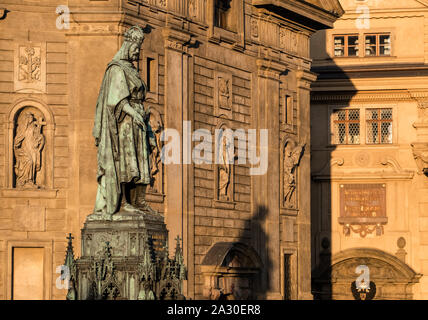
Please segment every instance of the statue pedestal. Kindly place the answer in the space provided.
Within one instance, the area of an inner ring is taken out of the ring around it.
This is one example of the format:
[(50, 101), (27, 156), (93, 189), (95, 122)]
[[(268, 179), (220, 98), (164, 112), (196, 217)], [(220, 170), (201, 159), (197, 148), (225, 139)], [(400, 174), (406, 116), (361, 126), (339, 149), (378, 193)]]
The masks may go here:
[(177, 299), (184, 298), (181, 294), (182, 280), (186, 278), (182, 254), (178, 238), (175, 256), (172, 260), (168, 256), (168, 231), (164, 222), (164, 217), (158, 214), (143, 214), (121, 211), (114, 214), (111, 220), (105, 220), (101, 215), (93, 214), (88, 217), (81, 232), (82, 237), (81, 246), (82, 256), (76, 260), (66, 258), (66, 266), (68, 261), (74, 261), (68, 263), (71, 270), (71, 285), (69, 291), (69, 296), (79, 300), (96, 299), (94, 300), (109, 299), (133, 300), (138, 299)]
[(107, 241), (112, 246), (112, 257), (137, 257), (145, 252), (143, 244), (147, 242), (147, 237), (152, 237), (155, 250), (157, 254), (163, 254), (164, 247), (167, 245), (168, 234), (163, 216), (159, 215), (133, 213), (125, 211), (121, 211), (114, 214), (112, 220), (108, 220), (102, 219), (100, 214), (91, 214), (87, 219), (82, 230), (82, 239), (81, 246), (82, 258), (89, 257), (93, 257), (102, 254)]

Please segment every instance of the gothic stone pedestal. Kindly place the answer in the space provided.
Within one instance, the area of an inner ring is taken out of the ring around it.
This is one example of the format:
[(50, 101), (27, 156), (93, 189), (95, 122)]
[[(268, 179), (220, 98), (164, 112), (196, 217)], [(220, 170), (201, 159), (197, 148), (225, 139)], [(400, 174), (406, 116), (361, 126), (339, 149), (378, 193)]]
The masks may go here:
[(112, 220), (105, 220), (99, 215), (92, 214), (88, 217), (82, 230), (82, 256), (69, 266), (71, 270), (71, 280), (73, 294), (69, 294), (79, 300), (94, 299), (177, 299), (184, 298), (181, 294), (182, 279), (186, 278), (181, 249), (178, 238), (175, 256), (169, 260), (167, 247), (168, 239), (168, 232), (162, 215), (148, 213), (141, 214), (122, 211), (114, 214)]

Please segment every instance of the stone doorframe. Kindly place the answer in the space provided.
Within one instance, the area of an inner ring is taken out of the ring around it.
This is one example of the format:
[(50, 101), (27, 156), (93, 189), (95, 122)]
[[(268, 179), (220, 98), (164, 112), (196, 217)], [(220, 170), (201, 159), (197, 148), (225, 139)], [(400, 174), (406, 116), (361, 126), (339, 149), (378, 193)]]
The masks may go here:
[(258, 254), (253, 248), (243, 243), (237, 242), (218, 242), (211, 247), (205, 256), (202, 262), (201, 270), (204, 280), (203, 294), (204, 298), (213, 300), (222, 299), (253, 299), (257, 296), (256, 292), (259, 284), (259, 276), (262, 269), (262, 263)]
[(375, 284), (376, 288), (375, 300), (387, 300), (391, 299), (404, 300), (409, 300), (413, 299), (413, 284), (418, 283), (422, 275), (417, 273), (407, 264), (396, 257), (379, 249), (367, 248), (354, 248), (347, 249), (333, 255), (331, 261), (331, 265), (327, 267), (321, 272), (319, 277), (313, 279), (315, 290), (318, 290), (318, 298), (341, 300), (345, 299), (353, 300), (354, 298), (351, 288), (352, 283), (361, 275), (355, 271), (358, 266), (367, 266), (369, 271), (369, 280)]

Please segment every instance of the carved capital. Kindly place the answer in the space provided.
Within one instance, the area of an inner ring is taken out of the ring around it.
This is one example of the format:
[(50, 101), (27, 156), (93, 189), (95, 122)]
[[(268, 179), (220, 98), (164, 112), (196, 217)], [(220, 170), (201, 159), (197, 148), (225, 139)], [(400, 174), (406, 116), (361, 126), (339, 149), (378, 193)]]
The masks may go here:
[(307, 70), (298, 70), (296, 73), (300, 89), (301, 88), (307, 89), (309, 90), (312, 83), (315, 82), (318, 76), (316, 73), (311, 72)]
[(171, 28), (167, 27), (162, 29), (162, 33), (164, 40), (164, 47), (167, 49), (171, 49), (179, 52), (184, 53), (188, 52), (188, 48), (195, 45), (196, 41), (192, 37), (190, 34), (181, 32)]
[(275, 80), (279, 80), (280, 75), (286, 71), (287, 70), (287, 66), (285, 64), (276, 62), (271, 59), (267, 60), (268, 59), (257, 59), (258, 72), (258, 76), (260, 77), (267, 78)]

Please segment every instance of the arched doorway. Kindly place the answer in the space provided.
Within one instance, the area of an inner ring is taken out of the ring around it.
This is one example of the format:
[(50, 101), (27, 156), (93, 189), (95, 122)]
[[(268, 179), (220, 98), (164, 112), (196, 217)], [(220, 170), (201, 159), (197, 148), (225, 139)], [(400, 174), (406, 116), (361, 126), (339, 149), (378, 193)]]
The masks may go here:
[(367, 268), (361, 267), (359, 269), (364, 269), (368, 272), (370, 287), (371, 285), (372, 295), (364, 295), (364, 298), (372, 298), (376, 300), (388, 300), (392, 299), (405, 300), (413, 299), (412, 286), (417, 283), (422, 275), (417, 273), (405, 263), (396, 257), (381, 250), (369, 248), (354, 248), (345, 250), (333, 255), (330, 266), (319, 272), (317, 276), (313, 278), (314, 296), (315, 299), (334, 299), (340, 300), (347, 299), (351, 300), (356, 299), (360, 299), (359, 293), (355, 289), (355, 283), (361, 274), (356, 272), (357, 266), (367, 266)]
[(231, 300), (240, 299), (238, 300), (254, 299), (257, 288), (258, 277), (262, 268), (261, 260), (255, 250), (251, 247), (243, 243), (237, 242), (218, 242), (212, 246), (205, 256), (202, 262), (201, 270), (204, 277), (204, 290), (203, 295), (208, 299)]

